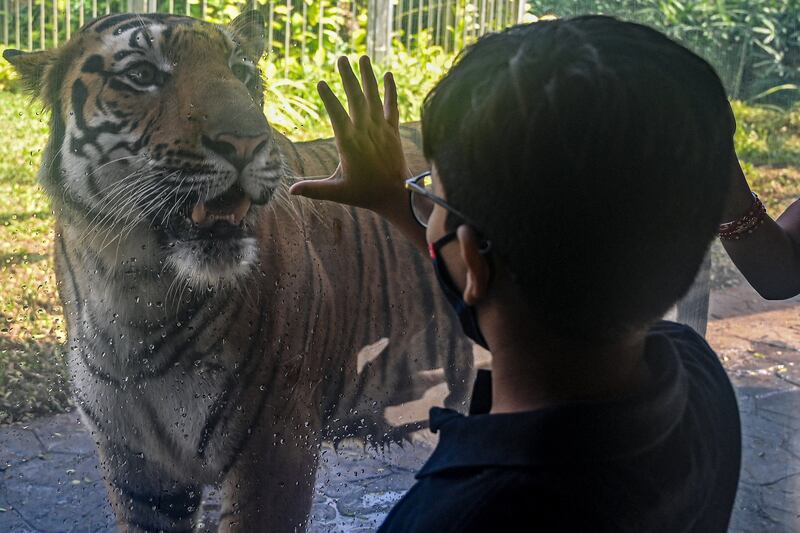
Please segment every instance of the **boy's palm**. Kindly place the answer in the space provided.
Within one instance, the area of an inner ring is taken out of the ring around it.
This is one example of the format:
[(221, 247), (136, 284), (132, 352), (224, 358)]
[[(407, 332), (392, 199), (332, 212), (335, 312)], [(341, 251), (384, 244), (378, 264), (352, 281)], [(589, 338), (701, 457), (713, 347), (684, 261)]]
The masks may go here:
[(300, 181), (291, 187), (290, 193), (317, 199), (333, 201), (370, 209), (379, 213), (393, 210), (404, 195), (404, 179), (410, 176), (403, 152), (399, 130), (399, 117), (396, 86), (390, 72), (384, 76), (384, 103), (380, 98), (377, 82), (368, 57), (362, 56), (359, 61), (363, 91), (346, 57), (341, 57), (337, 62), (347, 99), (349, 114), (324, 80), (318, 84), (318, 90), (330, 118), (340, 159), (340, 163), (333, 175), (325, 179)]

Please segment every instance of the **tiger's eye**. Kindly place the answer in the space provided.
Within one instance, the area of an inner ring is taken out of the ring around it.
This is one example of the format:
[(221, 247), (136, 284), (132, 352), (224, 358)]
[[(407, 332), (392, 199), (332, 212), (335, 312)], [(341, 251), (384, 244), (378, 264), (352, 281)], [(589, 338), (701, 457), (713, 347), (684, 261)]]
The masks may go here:
[(126, 71), (127, 76), (133, 81), (141, 85), (151, 85), (155, 83), (158, 74), (156, 68), (152, 65), (148, 63), (141, 63), (132, 67)]

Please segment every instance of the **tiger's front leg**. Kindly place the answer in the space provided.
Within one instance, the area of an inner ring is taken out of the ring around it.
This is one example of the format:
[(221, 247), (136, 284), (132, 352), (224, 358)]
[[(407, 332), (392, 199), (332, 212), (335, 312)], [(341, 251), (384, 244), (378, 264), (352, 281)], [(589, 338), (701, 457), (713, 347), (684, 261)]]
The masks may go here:
[(223, 482), (223, 510), (219, 531), (263, 532), (276, 533), (305, 531), (307, 520), (310, 513), (321, 439), (319, 418), (295, 409), (289, 409), (277, 415), (284, 421), (270, 420), (253, 428), (254, 435)]
[(148, 460), (146, 455), (125, 445), (115, 444), (105, 440), (98, 443), (101, 463), (112, 507), (115, 513), (119, 530), (123, 532), (149, 532), (153, 531), (176, 532), (187, 532), (193, 529), (195, 515), (200, 503), (201, 495), (201, 485), (170, 479), (159, 466)]

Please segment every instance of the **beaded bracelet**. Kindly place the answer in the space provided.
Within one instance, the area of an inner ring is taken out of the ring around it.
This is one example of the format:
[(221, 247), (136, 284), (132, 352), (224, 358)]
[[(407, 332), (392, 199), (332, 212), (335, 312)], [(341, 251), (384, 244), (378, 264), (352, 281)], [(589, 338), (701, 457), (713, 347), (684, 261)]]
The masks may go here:
[(724, 223), (719, 226), (718, 233), (719, 238), (723, 240), (738, 240), (752, 233), (759, 226), (763, 223), (767, 215), (765, 206), (754, 192), (752, 194), (753, 198), (753, 202), (747, 212), (736, 220)]

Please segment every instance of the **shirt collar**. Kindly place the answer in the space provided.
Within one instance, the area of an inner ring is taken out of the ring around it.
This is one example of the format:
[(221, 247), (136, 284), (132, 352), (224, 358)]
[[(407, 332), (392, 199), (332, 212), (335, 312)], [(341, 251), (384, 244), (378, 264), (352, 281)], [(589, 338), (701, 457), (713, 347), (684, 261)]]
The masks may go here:
[(681, 420), (687, 402), (688, 381), (677, 350), (667, 335), (651, 333), (647, 338), (644, 358), (654, 379), (644, 390), (623, 400), (565, 405), (523, 413), (473, 415), (466, 417), (450, 409), (432, 408), (430, 414), (430, 429), (439, 433), (439, 442), (433, 454), (418, 473), (418, 479), (451, 469), (482, 467), (527, 467), (567, 465), (574, 467), (584, 463), (604, 462), (638, 454), (662, 442)]

